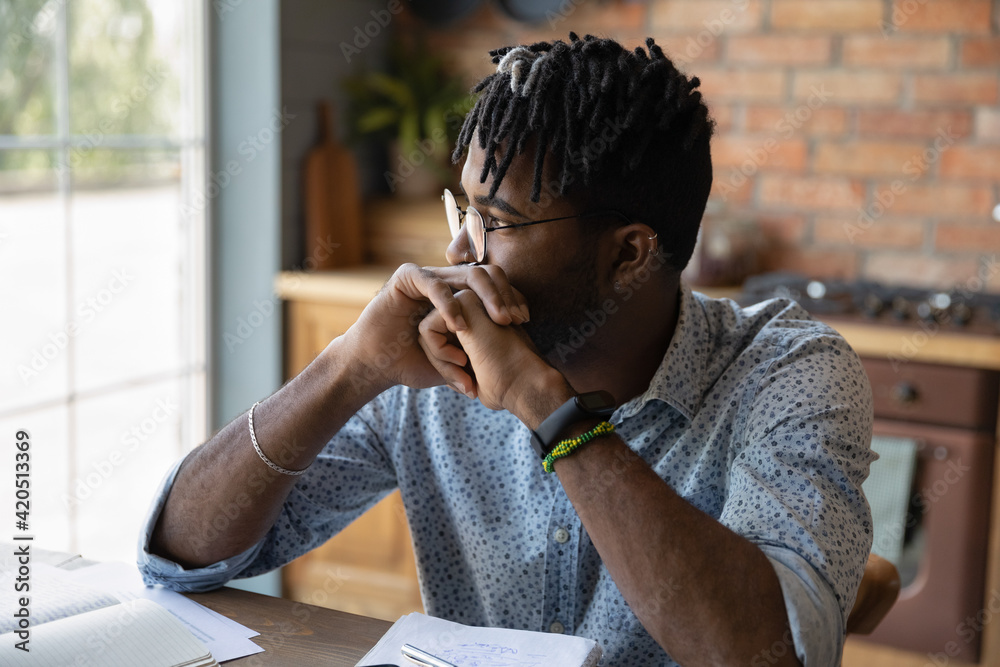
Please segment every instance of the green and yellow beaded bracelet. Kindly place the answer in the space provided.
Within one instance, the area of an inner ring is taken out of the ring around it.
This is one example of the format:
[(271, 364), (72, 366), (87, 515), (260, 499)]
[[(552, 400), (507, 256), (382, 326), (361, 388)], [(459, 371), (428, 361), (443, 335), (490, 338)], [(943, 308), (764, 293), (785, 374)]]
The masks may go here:
[(549, 453), (543, 461), (543, 468), (546, 473), (552, 473), (554, 469), (553, 465), (555, 460), (567, 456), (572, 453), (582, 445), (597, 437), (614, 432), (615, 426), (609, 422), (605, 421), (600, 423), (591, 430), (576, 437), (560, 441)]

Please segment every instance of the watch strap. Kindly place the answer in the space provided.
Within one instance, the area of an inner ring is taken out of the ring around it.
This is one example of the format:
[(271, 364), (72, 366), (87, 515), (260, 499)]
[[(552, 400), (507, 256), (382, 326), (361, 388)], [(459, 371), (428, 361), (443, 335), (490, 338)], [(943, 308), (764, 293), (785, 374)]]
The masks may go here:
[(607, 391), (597, 391), (575, 396), (564, 403), (545, 419), (536, 430), (532, 430), (530, 439), (533, 448), (540, 459), (545, 459), (558, 443), (557, 438), (567, 427), (575, 423), (589, 419), (604, 419), (612, 414), (615, 408), (614, 398)]

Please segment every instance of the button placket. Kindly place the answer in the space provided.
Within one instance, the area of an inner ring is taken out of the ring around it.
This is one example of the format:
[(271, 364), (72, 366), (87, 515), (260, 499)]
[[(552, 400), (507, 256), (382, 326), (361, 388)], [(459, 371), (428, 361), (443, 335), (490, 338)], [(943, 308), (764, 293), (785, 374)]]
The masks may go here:
[(553, 509), (550, 518), (546, 552), (546, 595), (543, 619), (543, 628), (551, 632), (572, 634), (575, 623), (575, 602), (578, 573), (578, 556), (580, 529), (580, 522), (571, 504), (561, 488), (557, 491)]

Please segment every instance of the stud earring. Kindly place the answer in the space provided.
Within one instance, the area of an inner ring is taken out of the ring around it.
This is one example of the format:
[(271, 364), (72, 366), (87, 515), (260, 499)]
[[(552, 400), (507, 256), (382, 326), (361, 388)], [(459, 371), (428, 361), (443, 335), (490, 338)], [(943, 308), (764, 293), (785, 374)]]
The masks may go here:
[(616, 293), (622, 293), (623, 290), (620, 281), (615, 281), (613, 287), (613, 288)]

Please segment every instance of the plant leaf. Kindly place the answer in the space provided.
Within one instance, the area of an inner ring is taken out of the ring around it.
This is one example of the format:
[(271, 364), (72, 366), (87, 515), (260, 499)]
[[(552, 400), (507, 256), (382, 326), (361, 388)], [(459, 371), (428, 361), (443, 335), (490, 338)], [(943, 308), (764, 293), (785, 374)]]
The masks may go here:
[(377, 72), (372, 72), (368, 78), (368, 84), (371, 89), (384, 95), (401, 107), (405, 109), (412, 109), (416, 107), (416, 101), (413, 93), (406, 82), (386, 74)]
[(425, 136), (437, 141), (447, 142), (448, 136), (445, 115), (446, 110), (445, 105), (439, 104), (435, 104), (428, 107), (423, 118), (423, 130)]
[(399, 139), (400, 151), (405, 155), (409, 155), (412, 150), (416, 149), (420, 131), (419, 118), (419, 114), (415, 111), (403, 114), (399, 122)]
[(358, 116), (356, 123), (357, 131), (363, 134), (367, 134), (376, 132), (394, 125), (399, 121), (400, 113), (397, 109), (388, 106), (373, 108)]

